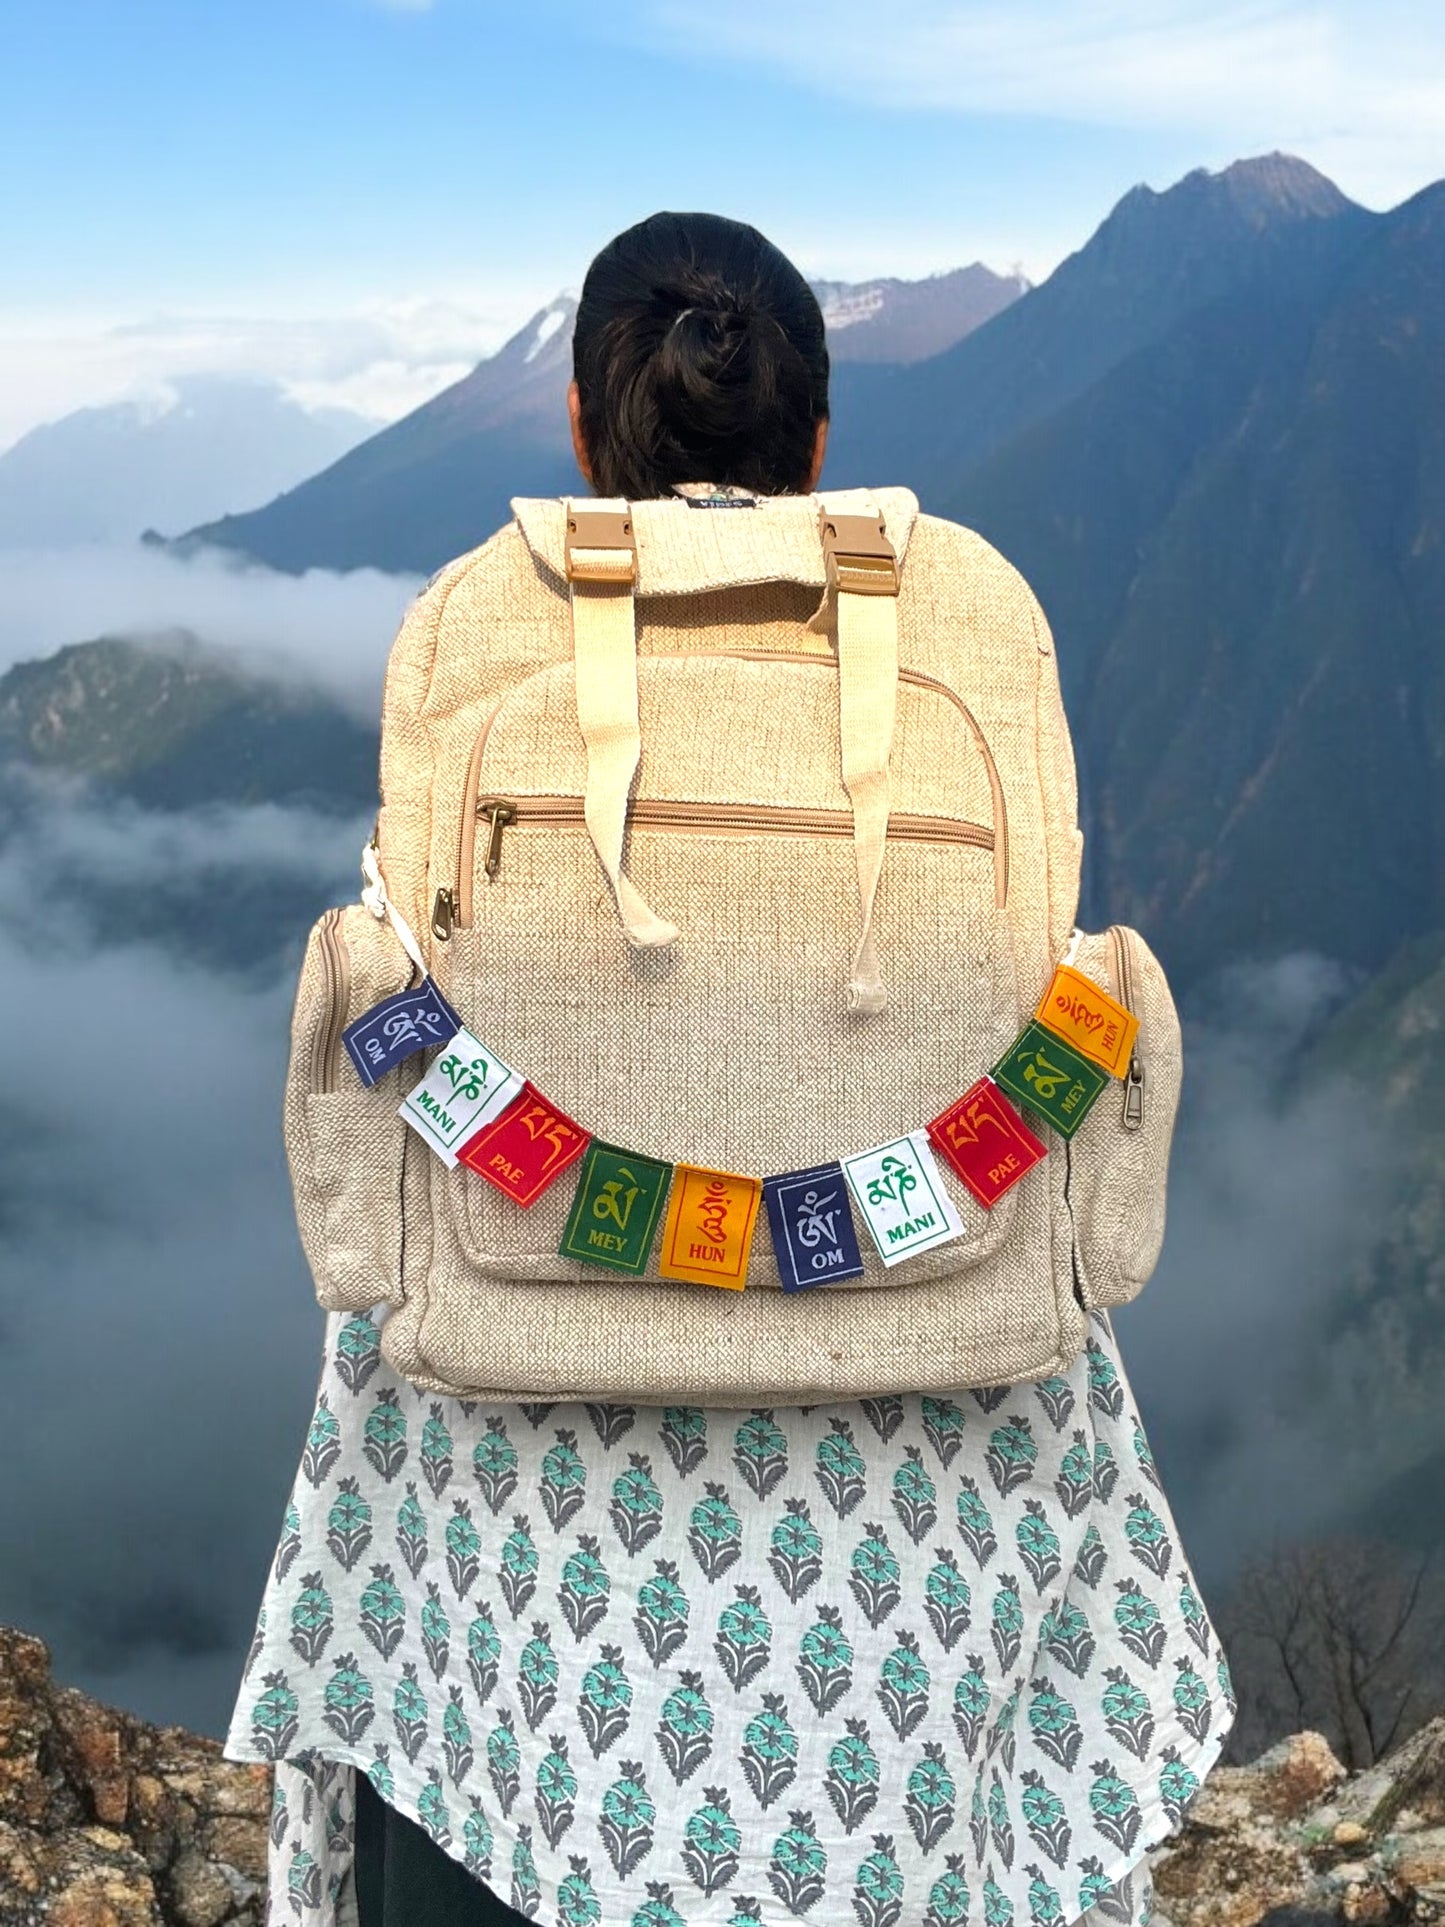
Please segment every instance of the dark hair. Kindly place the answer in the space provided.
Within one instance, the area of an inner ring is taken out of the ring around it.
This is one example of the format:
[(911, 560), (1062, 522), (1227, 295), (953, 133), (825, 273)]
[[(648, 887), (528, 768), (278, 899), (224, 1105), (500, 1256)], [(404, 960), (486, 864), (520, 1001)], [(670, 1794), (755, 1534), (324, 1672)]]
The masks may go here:
[(733, 485), (761, 494), (801, 492), (809, 480), (817, 423), (828, 414), (829, 361), (820, 304), (799, 270), (753, 226), (711, 214), (660, 212), (620, 233), (598, 253), (587, 271), (574, 326), (573, 355), (584, 437), (598, 495), (641, 499), (665, 494), (674, 483), (700, 480)]

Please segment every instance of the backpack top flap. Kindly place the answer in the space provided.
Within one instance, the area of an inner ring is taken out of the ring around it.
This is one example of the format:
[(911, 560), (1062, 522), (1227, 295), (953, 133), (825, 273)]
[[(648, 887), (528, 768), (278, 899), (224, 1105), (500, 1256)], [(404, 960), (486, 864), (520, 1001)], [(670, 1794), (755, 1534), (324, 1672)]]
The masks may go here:
[[(824, 498), (837, 511), (877, 506), (901, 567), (918, 509), (917, 497), (905, 486), (757, 498), (754, 507), (698, 508), (681, 495), (629, 503), (637, 550), (636, 596), (696, 594), (733, 586), (780, 581), (825, 587), (825, 554), (819, 537), (819, 507)], [(564, 583), (568, 498), (518, 498), (510, 504), (533, 557)]]

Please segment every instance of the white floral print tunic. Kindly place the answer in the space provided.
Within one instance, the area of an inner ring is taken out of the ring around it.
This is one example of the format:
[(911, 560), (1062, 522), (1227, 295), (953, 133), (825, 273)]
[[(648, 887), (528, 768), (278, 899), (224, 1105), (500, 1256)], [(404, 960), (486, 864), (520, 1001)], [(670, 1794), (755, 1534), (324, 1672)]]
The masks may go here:
[(372, 1315), (328, 1314), (317, 1400), (224, 1748), (226, 1758), (276, 1762), (267, 1927), (346, 1927), (356, 1917), (351, 1879), (356, 1770), (516, 1910), (555, 1927), (1071, 1927), (1079, 1920), (1145, 1927), (1154, 1904), (1145, 1851), (1171, 1831), (1219, 1752), (1236, 1710), (1228, 1663), (1192, 1579), (1105, 1313), (1090, 1313), (1088, 1344), (1067, 1372), (1035, 1384), (752, 1413), (603, 1405), (507, 1405), (435, 1397), (390, 1372), (378, 1353), (379, 1306)]

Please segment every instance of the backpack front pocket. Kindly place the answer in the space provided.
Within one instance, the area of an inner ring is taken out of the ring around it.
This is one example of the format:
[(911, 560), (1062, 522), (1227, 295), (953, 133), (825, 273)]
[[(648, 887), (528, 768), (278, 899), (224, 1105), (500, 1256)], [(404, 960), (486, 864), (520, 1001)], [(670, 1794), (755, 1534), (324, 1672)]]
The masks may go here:
[(1178, 1014), (1163, 969), (1139, 931), (1114, 924), (1106, 932), (1083, 935), (1073, 964), (1138, 1016), (1139, 1028), (1127, 1076), (1106, 1088), (1063, 1149), (1068, 1160), (1067, 1197), (1074, 1224), (1075, 1251), (1085, 1308), (1104, 1308), (1132, 1300), (1154, 1272), (1164, 1237), (1168, 1166), (1182, 1080), (1182, 1043)]
[(359, 1312), (379, 1302), (401, 1304), (402, 1180), (408, 1130), (396, 1107), (417, 1077), (417, 1059), (406, 1060), (366, 1088), (342, 1045), (342, 1032), (351, 1021), (408, 983), (412, 967), (390, 927), (358, 903), (326, 910), (309, 933), (292, 1020), (290, 1057), (284, 1100), (284, 1131), (299, 1233), (322, 1307)]

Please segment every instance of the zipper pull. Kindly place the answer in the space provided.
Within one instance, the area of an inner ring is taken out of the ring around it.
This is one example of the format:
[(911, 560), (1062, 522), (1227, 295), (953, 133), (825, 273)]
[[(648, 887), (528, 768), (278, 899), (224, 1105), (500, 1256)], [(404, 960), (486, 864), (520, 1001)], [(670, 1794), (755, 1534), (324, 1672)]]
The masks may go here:
[(1125, 1083), (1122, 1121), (1125, 1129), (1136, 1130), (1142, 1127), (1144, 1108), (1145, 1076), (1144, 1065), (1136, 1051), (1131, 1057), (1129, 1069)]
[(490, 823), (490, 832), (483, 867), (489, 881), (494, 880), (500, 866), (502, 833), (505, 826), (515, 821), (517, 813), (516, 805), (502, 798), (484, 798), (477, 803), (477, 813)]
[(457, 915), (457, 894), (451, 887), (441, 887), (435, 894), (431, 925), (434, 936), (441, 941), (449, 940)]

